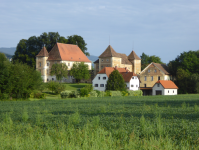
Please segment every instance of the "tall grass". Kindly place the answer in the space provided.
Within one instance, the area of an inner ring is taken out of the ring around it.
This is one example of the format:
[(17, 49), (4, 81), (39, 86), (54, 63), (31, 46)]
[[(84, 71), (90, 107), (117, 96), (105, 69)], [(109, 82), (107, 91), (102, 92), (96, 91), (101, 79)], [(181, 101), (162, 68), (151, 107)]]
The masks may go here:
[(24, 101), (14, 102), (0, 102), (0, 115), (1, 119), (0, 124), (0, 145), (1, 149), (54, 149), (67, 149), (72, 150), (79, 149), (86, 150), (90, 149), (94, 150), (103, 149), (103, 150), (140, 149), (199, 149), (198, 132), (199, 134), (199, 125), (198, 118), (199, 114), (198, 107), (199, 103), (198, 99), (198, 95), (183, 95), (181, 96), (162, 97), (160, 96), (156, 97), (122, 98), (98, 98), (59, 100), (46, 100), (31, 102)]

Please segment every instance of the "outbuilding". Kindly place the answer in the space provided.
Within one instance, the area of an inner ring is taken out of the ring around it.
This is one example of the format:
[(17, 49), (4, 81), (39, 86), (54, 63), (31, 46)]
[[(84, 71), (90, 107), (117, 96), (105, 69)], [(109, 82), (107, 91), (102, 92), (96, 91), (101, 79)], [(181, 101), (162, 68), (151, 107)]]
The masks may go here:
[(156, 82), (152, 88), (152, 95), (177, 95), (178, 93), (178, 88), (173, 81), (169, 80), (160, 80)]

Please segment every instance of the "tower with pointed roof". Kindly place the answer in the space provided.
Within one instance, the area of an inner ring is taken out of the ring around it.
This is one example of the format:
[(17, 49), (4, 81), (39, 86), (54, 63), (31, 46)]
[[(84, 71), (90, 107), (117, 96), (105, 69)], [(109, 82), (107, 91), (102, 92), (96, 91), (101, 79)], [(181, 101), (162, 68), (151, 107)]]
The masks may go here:
[(94, 62), (95, 68), (95, 74), (96, 74), (102, 69), (105, 67), (113, 67), (117, 66), (119, 68), (125, 68), (129, 70), (131, 72), (133, 72), (137, 74), (141, 72), (141, 60), (136, 54), (133, 50), (129, 56), (125, 55), (127, 54), (118, 53), (113, 49), (111, 45), (109, 45), (106, 49), (99, 57), (99, 59)]
[(46, 78), (47, 70), (45, 66), (46, 66), (46, 62), (49, 56), (49, 54), (46, 48), (44, 46), (39, 53), (40, 54), (36, 55), (36, 70), (38, 70), (41, 74), (42, 77), (45, 82), (46, 80)]
[(141, 71), (141, 60), (133, 50), (128, 57), (128, 59), (132, 64), (132, 71), (137, 74), (139, 74)]

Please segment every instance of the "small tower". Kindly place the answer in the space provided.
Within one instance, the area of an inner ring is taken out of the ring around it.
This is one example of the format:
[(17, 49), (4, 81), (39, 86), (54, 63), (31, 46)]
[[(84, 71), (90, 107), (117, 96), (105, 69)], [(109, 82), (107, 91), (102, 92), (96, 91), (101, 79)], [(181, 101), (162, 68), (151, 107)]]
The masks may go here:
[(47, 62), (46, 62), (48, 58), (49, 55), (48, 52), (44, 46), (39, 53), (40, 54), (36, 55), (36, 70), (38, 70), (40, 72), (44, 82), (48, 81), (47, 80), (47, 70), (46, 65), (47, 67)]
[(135, 74), (139, 74), (141, 71), (141, 60), (133, 50), (128, 57), (128, 59), (132, 64), (132, 70)]

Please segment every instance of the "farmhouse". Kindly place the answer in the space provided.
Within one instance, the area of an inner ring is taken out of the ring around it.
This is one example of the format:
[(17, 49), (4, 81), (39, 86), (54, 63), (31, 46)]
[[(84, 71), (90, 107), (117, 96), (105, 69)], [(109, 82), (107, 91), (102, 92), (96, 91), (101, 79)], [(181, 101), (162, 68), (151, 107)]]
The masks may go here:
[(114, 69), (114, 67), (105, 67), (99, 72), (98, 73), (95, 77), (92, 82), (94, 90), (105, 91), (107, 82), (110, 74), (115, 70), (118, 70), (123, 77), (126, 84), (127, 89), (132, 90), (138, 90), (139, 88), (140, 82), (136, 74), (132, 72), (128, 72), (130, 71), (126, 68), (117, 68), (117, 65)]
[(177, 92), (178, 88), (175, 84), (175, 83), (170, 80), (160, 80), (156, 82), (152, 88), (152, 95), (177, 95), (178, 91)]
[[(46, 82), (52, 80), (56, 80), (56, 76), (51, 76), (50, 73), (52, 65), (56, 63), (64, 63), (68, 66), (68, 70), (70, 70), (73, 65), (73, 63), (78, 62), (83, 62), (88, 65), (89, 70), (91, 70), (91, 62), (81, 50), (77, 45), (67, 44), (60, 43), (56, 43), (49, 53), (48, 52), (44, 46), (42, 49), (36, 57), (36, 70), (38, 70), (40, 72), (44, 82)], [(71, 82), (75, 79), (71, 76), (67, 76), (69, 77), (67, 79), (63, 79), (63, 81), (67, 82)]]
[(159, 80), (171, 80), (172, 76), (170, 74), (168, 70), (168, 68), (165, 64), (153, 63), (153, 62), (151, 63), (144, 69), (142, 71), (139, 75), (139, 77), (141, 81), (140, 88), (143, 92), (143, 95), (152, 95), (152, 88), (155, 83)]
[(131, 72), (135, 72), (133, 73), (137, 74), (141, 72), (141, 59), (137, 56), (135, 52), (133, 50), (128, 56), (125, 54), (118, 53), (113, 49), (111, 45), (109, 45), (106, 49), (99, 57), (99, 59), (94, 62), (95, 74), (96, 74), (105, 67), (113, 67), (117, 66), (119, 68), (126, 68)]

